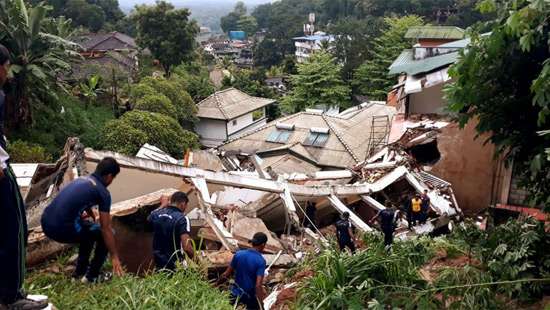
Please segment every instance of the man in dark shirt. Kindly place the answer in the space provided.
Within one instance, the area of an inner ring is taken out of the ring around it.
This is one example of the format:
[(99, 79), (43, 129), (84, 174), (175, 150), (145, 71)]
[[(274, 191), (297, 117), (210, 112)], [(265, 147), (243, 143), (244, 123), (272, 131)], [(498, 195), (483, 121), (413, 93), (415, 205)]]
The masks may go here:
[(248, 309), (260, 309), (260, 304), (267, 295), (263, 287), (263, 282), (266, 266), (266, 262), (261, 253), (264, 249), (268, 239), (266, 235), (261, 232), (256, 232), (251, 241), (252, 249), (241, 250), (236, 253), (233, 258), (230, 265), (218, 280), (218, 284), (222, 283), (230, 277), (236, 271), (235, 282), (231, 289), (231, 295), (233, 300), (243, 305)]
[(25, 256), (28, 236), (26, 219), (25, 208), (14, 173), (9, 163), (9, 157), (3, 130), (6, 97), (3, 90), (4, 85), (7, 80), (8, 72), (10, 68), (10, 52), (0, 43), (0, 309), (41, 309), (47, 307), (47, 302), (36, 302), (26, 298), (26, 294), (22, 290), (25, 272)]
[(314, 227), (316, 219), (316, 211), (317, 211), (315, 203), (311, 201), (307, 201), (306, 204), (305, 214), (307, 218), (305, 218), (305, 227), (307, 227), (311, 229), (314, 229)]
[(148, 219), (153, 225), (154, 232), (153, 239), (153, 252), (155, 265), (158, 270), (167, 270), (174, 271), (176, 267), (176, 262), (183, 258), (182, 248), (190, 258), (194, 258), (194, 252), (190, 236), (190, 222), (184, 213), (188, 202), (188, 198), (186, 194), (182, 192), (176, 192), (171, 196), (169, 204), (167, 196), (161, 199), (161, 206), (150, 214)]
[[(94, 173), (90, 176), (79, 178), (64, 187), (44, 211), (41, 220), (43, 230), (47, 237), (61, 243), (79, 243), (79, 253), (76, 267), (73, 277), (78, 278), (85, 276), (82, 280), (86, 282), (96, 282), (109, 251), (111, 256), (113, 271), (116, 275), (122, 275), (123, 271), (116, 248), (110, 217), (111, 197), (107, 188), (120, 171), (120, 167), (114, 158), (106, 157), (99, 162)], [(99, 210), (99, 225), (96, 221), (92, 208), (97, 205)], [(95, 245), (94, 256), (91, 261), (89, 259)], [(90, 219), (86, 219), (83, 212), (86, 212)]]
[(424, 189), (423, 193), (420, 198), (421, 198), (421, 207), (420, 224), (425, 224), (427, 220), (429, 208), (430, 208), (430, 199), (428, 195), (428, 190)]
[(393, 242), (393, 234), (395, 230), (398, 216), (398, 212), (394, 206), (388, 205), (385, 209), (379, 211), (375, 217), (369, 221), (369, 224), (372, 224), (375, 220), (379, 220), (381, 228), (384, 234), (384, 242), (386, 249), (390, 249)]
[(336, 227), (338, 244), (341, 251), (343, 251), (347, 246), (353, 254), (355, 251), (355, 245), (353, 241), (354, 238), (351, 224), (349, 220), (350, 215), (349, 212), (344, 212), (341, 218), (335, 224)]

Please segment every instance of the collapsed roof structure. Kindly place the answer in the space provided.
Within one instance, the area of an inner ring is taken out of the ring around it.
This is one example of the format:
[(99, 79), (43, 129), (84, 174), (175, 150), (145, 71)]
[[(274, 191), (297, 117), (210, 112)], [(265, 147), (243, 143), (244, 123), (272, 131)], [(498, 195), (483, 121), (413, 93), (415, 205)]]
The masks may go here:
[(451, 220), (460, 218), (461, 213), (449, 184), (423, 171), (407, 150), (412, 146), (425, 143), (436, 134), (437, 128), (417, 128), (405, 134), (398, 142), (389, 145), (350, 170), (320, 171), (309, 174), (284, 175), (265, 172), (259, 164), (254, 171), (230, 171), (224, 163), (226, 159), (204, 151), (187, 155), (183, 163), (173, 163), (84, 148), (77, 139), (69, 139), (64, 154), (55, 165), (39, 165), (32, 180), (26, 197), (30, 235), (28, 262), (36, 263), (61, 250), (65, 247), (47, 239), (41, 232), (39, 221), (43, 209), (64, 185), (74, 179), (92, 172), (99, 161), (106, 156), (115, 157), (121, 166), (121, 171), (116, 180), (109, 188), (113, 202), (112, 212), (117, 242), (123, 262), (134, 272), (147, 270), (151, 263), (151, 233), (146, 220), (147, 215), (159, 205), (160, 197), (180, 190), (189, 193), (190, 198), (188, 214), (191, 220), (193, 238), (205, 241), (203, 255), (213, 268), (227, 265), (233, 251), (248, 246), (247, 242), (255, 231), (263, 231), (270, 237), (265, 257), (277, 267), (287, 266), (303, 256), (304, 249), (314, 244), (323, 244), (326, 239), (318, 228), (315, 232), (303, 227), (304, 222), (310, 220), (305, 215), (304, 206), (307, 201), (316, 202), (317, 220), (313, 219), (317, 228), (329, 225), (343, 212), (350, 212), (352, 225), (359, 231), (370, 232), (377, 229), (366, 222), (388, 203), (398, 205), (412, 194), (427, 190), (431, 201), (428, 223), (408, 231), (405, 216), (399, 220), (398, 236), (404, 238), (417, 234), (424, 234), (447, 225)]

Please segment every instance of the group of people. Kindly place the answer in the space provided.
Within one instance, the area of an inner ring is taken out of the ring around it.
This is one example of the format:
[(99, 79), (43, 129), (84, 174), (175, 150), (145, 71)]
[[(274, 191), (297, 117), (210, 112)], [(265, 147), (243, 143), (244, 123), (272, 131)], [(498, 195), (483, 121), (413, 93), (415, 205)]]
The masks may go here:
[[(101, 278), (101, 269), (110, 253), (113, 273), (120, 277), (124, 272), (117, 250), (110, 216), (111, 196), (107, 189), (120, 172), (120, 166), (114, 158), (106, 157), (100, 161), (91, 175), (74, 180), (63, 188), (45, 209), (41, 218), (41, 226), (47, 237), (61, 243), (78, 244), (78, 256), (72, 277), (83, 282), (99, 282)], [(0, 306), (0, 310), (9, 309), (40, 310), (48, 306), (47, 300), (30, 299), (23, 289), (28, 232), (25, 207), (15, 175), (10, 165), (9, 149), (3, 132), (6, 107), (6, 98), (4, 88), (10, 68), (10, 54), (7, 48), (0, 44), (0, 237)], [(187, 193), (177, 192), (170, 197), (163, 197), (159, 208), (151, 213), (149, 220), (154, 227), (153, 250), (156, 269), (172, 271), (176, 268), (176, 262), (186, 256), (193, 258), (194, 252), (190, 234), (190, 222), (184, 213), (188, 202)], [(252, 248), (235, 253), (230, 265), (219, 281), (221, 283), (235, 273), (235, 283), (231, 289), (233, 300), (243, 304), (249, 309), (259, 309), (259, 301), (265, 297), (265, 292), (262, 286), (266, 263), (261, 254), (268, 240), (265, 234), (258, 232), (251, 241)]]

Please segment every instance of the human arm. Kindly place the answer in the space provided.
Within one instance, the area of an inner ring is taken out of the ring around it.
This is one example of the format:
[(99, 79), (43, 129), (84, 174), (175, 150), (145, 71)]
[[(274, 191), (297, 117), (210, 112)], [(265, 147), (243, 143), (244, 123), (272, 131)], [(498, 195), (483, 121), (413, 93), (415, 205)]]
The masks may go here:
[(218, 285), (222, 284), (230, 278), (233, 273), (234, 270), (232, 266), (228, 266), (224, 273), (222, 273), (222, 274), (219, 279), (218, 278), (217, 285)]
[(256, 280), (255, 288), (256, 296), (260, 301), (263, 301), (267, 295), (263, 285), (264, 276), (263, 275), (261, 276), (257, 275)]
[[(9, 158), (9, 156), (5, 150), (0, 146), (0, 179), (1, 179), (5, 176), (3, 170), (7, 168), (7, 161)], [(0, 139), (3, 139), (2, 135), (1, 137), (0, 135)]]
[(379, 212), (369, 221), (369, 224), (372, 224), (373, 223), (380, 217), (381, 211), (377, 211)]
[(116, 247), (114, 236), (112, 228), (111, 217), (109, 212), (103, 212), (101, 211), (99, 216), (100, 220), (101, 230), (104, 242), (110, 254), (112, 263), (113, 271), (114, 275), (120, 276), (124, 274), (122, 267), (118, 254)]
[(182, 248), (189, 257), (189, 258), (193, 259), (194, 257), (194, 249), (192, 244), (192, 240), (189, 235), (188, 233), (185, 233), (180, 235), (181, 242)]

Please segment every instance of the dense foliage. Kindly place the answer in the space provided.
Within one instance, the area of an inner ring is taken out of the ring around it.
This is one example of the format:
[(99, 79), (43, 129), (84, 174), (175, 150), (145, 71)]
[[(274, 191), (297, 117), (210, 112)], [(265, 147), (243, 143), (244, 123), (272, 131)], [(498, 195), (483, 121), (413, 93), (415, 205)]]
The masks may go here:
[[(115, 278), (111, 281), (97, 285), (82, 284), (71, 280), (69, 275), (35, 272), (28, 277), (29, 291), (47, 295), (50, 301), (59, 309), (202, 309), (211, 309), (230, 310), (234, 308), (229, 302), (228, 294), (210, 286), (200, 272), (195, 269), (180, 270), (174, 274), (162, 273), (151, 274), (146, 277), (140, 277), (128, 275), (121, 278)], [(62, 271), (67, 265), (60, 260), (57, 265)]]
[(388, 68), (404, 49), (411, 47), (411, 42), (403, 37), (411, 26), (417, 26), (423, 24), (422, 18), (413, 15), (402, 17), (388, 17), (384, 19), (384, 28), (381, 35), (374, 40), (373, 48), (370, 52), (368, 60), (356, 69), (352, 83), (358, 94), (367, 96), (372, 99), (384, 100), (391, 86), (396, 83), (396, 77), (388, 75)]
[(199, 146), (198, 137), (193, 133), (182, 128), (174, 118), (162, 114), (143, 111), (132, 111), (124, 114), (120, 119), (111, 121), (106, 124), (102, 134), (104, 148), (129, 155), (135, 155), (144, 143), (152, 144), (178, 158), (182, 158), (187, 149), (194, 149)]
[[(426, 237), (404, 241), (396, 241), (390, 254), (385, 250), (380, 235), (366, 234), (363, 241), (368, 247), (352, 255), (335, 250), (327, 250), (303, 263), (302, 269), (313, 271), (314, 277), (305, 279), (298, 292), (298, 309), (386, 309), (390, 308), (409, 309), (497, 309), (512, 305), (517, 309), (520, 302), (534, 302), (541, 299), (543, 284), (550, 284), (550, 255), (546, 250), (550, 241), (550, 237), (544, 230), (544, 225), (533, 220), (512, 220), (503, 225), (492, 228), (484, 232), (469, 224), (461, 227), (449, 237), (430, 238)], [(474, 259), (465, 258), (467, 244), (471, 241), (475, 241)], [(478, 236), (473, 240), (468, 236)]]
[(213, 93), (215, 90), (214, 86), (210, 80), (208, 71), (206, 67), (200, 63), (194, 62), (182, 64), (173, 69), (173, 74), (177, 75), (182, 82), (185, 83), (185, 88), (188, 93), (196, 103), (197, 103), (204, 99)]
[[(191, 96), (185, 91), (186, 81), (181, 78), (175, 73), (169, 79), (161, 78), (146, 77), (137, 84), (132, 86), (130, 91), (132, 99), (135, 103), (134, 108), (149, 111), (162, 113), (175, 118), (183, 128), (190, 130), (194, 129), (194, 125), (198, 120), (197, 115), (197, 108)], [(145, 105), (144, 99), (147, 95), (148, 100), (156, 97), (155, 101), (148, 104), (149, 109), (144, 109)], [(157, 108), (157, 112), (152, 110)]]
[(135, 11), (131, 16), (136, 25), (137, 33), (137, 41), (140, 46), (149, 48), (154, 57), (159, 60), (167, 75), (169, 75), (172, 67), (180, 64), (185, 60), (190, 60), (192, 54), (195, 48), (195, 37), (200, 30), (195, 21), (189, 18), (190, 13), (188, 9), (177, 9), (170, 3), (163, 1), (159, 1), (154, 5), (140, 5), (136, 7)]
[(52, 156), (47, 152), (45, 148), (37, 144), (30, 143), (20, 140), (15, 140), (17, 141), (10, 142), (8, 147), (10, 154), (10, 160), (15, 163), (45, 163), (52, 162)]
[(298, 73), (291, 76), (291, 82), (292, 88), (288, 95), (282, 99), (282, 109), (288, 113), (295, 113), (309, 108), (318, 106), (333, 107), (347, 107), (350, 103), (350, 90), (348, 86), (343, 83), (341, 76), (341, 67), (331, 55), (327, 52), (317, 52), (305, 63), (298, 65)]
[(522, 183), (531, 193), (531, 203), (537, 205), (550, 206), (550, 161), (544, 150), (550, 146), (550, 136), (539, 134), (550, 127), (550, 43), (548, 17), (550, 13), (550, 4), (544, 1), (509, 1), (497, 4), (490, 0), (482, 2), (482, 8), (489, 11), (497, 11), (498, 17), (491, 25), (491, 33), (486, 35), (473, 35), (471, 44), (450, 72), (455, 81), (446, 91), (450, 109), (455, 112), (460, 123), (464, 125), (469, 121), (477, 122), (476, 129), (481, 134), (488, 134), (490, 142), (496, 146), (497, 151), (509, 161), (513, 161), (515, 168), (521, 175)]
[[(119, 4), (117, 0), (51, 0), (46, 3), (52, 7), (51, 16), (56, 17), (62, 16), (71, 19), (73, 27), (77, 27), (81, 26), (93, 32), (103, 29), (108, 30), (116, 26), (123, 18), (124, 14), (119, 7)], [(34, 5), (38, 4), (42, 1), (34, 0), (29, 1)]]
[(46, 101), (53, 101), (57, 90), (64, 89), (64, 85), (57, 76), (70, 68), (70, 61), (77, 58), (76, 45), (54, 34), (45, 32), (45, 26), (51, 24), (47, 15), (49, 8), (42, 4), (37, 5), (28, 9), (26, 3), (22, 0), (0, 0), (0, 43), (7, 47), (11, 53), (11, 66), (10, 71), (13, 76), (8, 86), (7, 99), (7, 125), (13, 127), (28, 124), (32, 121), (32, 115), (31, 102), (36, 104)]

